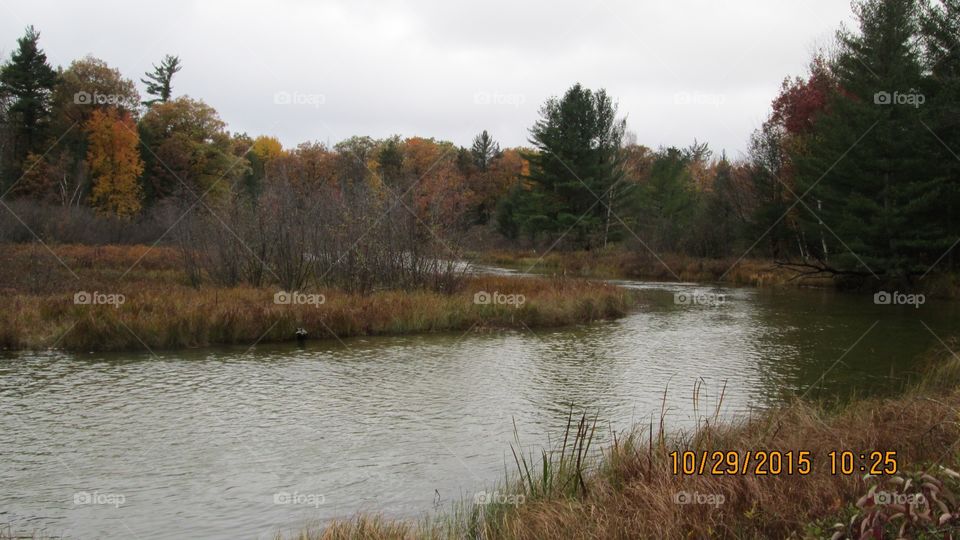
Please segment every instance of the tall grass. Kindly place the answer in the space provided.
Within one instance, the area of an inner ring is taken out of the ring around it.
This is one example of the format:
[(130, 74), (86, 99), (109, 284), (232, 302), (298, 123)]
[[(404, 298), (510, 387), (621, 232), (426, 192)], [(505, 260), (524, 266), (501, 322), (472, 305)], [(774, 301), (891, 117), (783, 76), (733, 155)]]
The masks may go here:
[(586, 495), (587, 489), (584, 474), (590, 455), (589, 451), (596, 431), (596, 415), (591, 422), (584, 413), (574, 426), (572, 410), (569, 415), (560, 448), (556, 454), (542, 449), (539, 464), (531, 457), (523, 453), (517, 429), (514, 422), (514, 433), (516, 445), (511, 447), (519, 479), (520, 489), (526, 499), (533, 500)]

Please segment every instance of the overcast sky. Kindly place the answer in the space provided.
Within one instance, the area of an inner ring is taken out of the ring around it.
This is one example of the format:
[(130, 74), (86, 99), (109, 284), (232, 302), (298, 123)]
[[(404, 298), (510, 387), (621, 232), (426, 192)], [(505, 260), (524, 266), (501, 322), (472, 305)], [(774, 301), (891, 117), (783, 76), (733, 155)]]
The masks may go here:
[(828, 44), (840, 23), (850, 24), (851, 10), (847, 0), (752, 0), (728, 1), (626, 0), (525, 2), (520, 0), (469, 2), (442, 0), (368, 2), (363, 0), (311, 1), (303, 0), (130, 2), (3, 0), (0, 4), (0, 51), (6, 59), (28, 23), (36, 26), (51, 63), (66, 67), (72, 60), (92, 53), (139, 83), (142, 73), (167, 52), (181, 56), (184, 67), (174, 80), (174, 93), (202, 99), (216, 108), (231, 130), (277, 136), (287, 147), (308, 139), (334, 143), (352, 135), (422, 135), (468, 145), (473, 135), (485, 128), (505, 146), (523, 145), (542, 102), (578, 81), (591, 88), (607, 88), (641, 144), (686, 146), (696, 138), (735, 157), (746, 148), (747, 137), (763, 120), (784, 76), (803, 73), (815, 48)]

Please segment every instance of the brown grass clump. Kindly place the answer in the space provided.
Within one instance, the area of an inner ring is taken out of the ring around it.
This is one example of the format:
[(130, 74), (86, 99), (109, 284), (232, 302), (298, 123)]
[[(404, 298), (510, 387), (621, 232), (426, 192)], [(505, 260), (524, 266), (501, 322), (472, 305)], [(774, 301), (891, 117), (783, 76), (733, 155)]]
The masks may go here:
[[(571, 279), (529, 279), (494, 276), (467, 276), (460, 289), (450, 294), (426, 290), (385, 290), (367, 294), (348, 293), (333, 288), (301, 291), (323, 299), (323, 303), (299, 304), (276, 304), (273, 298), (279, 287), (190, 287), (183, 274), (176, 250), (138, 246), (55, 246), (53, 254), (39, 246), (11, 246), (0, 259), (10, 277), (0, 289), (0, 300), (6, 308), (0, 312), (0, 348), (33, 349), (52, 347), (81, 351), (104, 350), (168, 349), (219, 344), (249, 344), (292, 340), (298, 327), (308, 330), (310, 338), (342, 339), (354, 336), (450, 331), (462, 332), (489, 327), (521, 329), (568, 325), (624, 316), (633, 304), (633, 293), (611, 285)], [(73, 296), (79, 292), (123, 295), (123, 303), (115, 306), (76, 304)], [(475, 303), (478, 292), (504, 301), (521, 300), (510, 303)]]

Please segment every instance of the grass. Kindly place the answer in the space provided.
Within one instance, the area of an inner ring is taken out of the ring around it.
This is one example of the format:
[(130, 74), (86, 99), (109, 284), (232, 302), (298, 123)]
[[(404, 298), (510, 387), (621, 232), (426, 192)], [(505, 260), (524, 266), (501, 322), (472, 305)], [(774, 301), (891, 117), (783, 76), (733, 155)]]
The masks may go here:
[(724, 282), (729, 284), (760, 286), (794, 284), (812, 286), (827, 286), (833, 283), (825, 277), (792, 280), (794, 274), (786, 269), (776, 267), (771, 261), (752, 259), (707, 259), (678, 254), (663, 254), (656, 257), (648, 252), (630, 251), (618, 246), (590, 251), (552, 251), (543, 255), (533, 251), (496, 251), (474, 255), (477, 260), (491, 264), (538, 272), (568, 276), (617, 279), (639, 279), (660, 281)]
[[(519, 539), (562, 538), (955, 538), (960, 536), (960, 447), (960, 360), (948, 354), (935, 354), (926, 376), (902, 396), (855, 401), (840, 408), (800, 400), (738, 422), (718, 422), (718, 411), (702, 416), (696, 429), (669, 435), (662, 422), (641, 427), (598, 452), (590, 452), (595, 419), (571, 417), (559, 449), (533, 457), (514, 453), (516, 470), (508, 491), (523, 497), (522, 504), (462, 505), (447, 515), (415, 523), (362, 515), (303, 532), (298, 540), (365, 538), (496, 538)], [(707, 451), (810, 451), (812, 462), (810, 475), (757, 475), (752, 473), (723, 476), (673, 474), (671, 451)], [(851, 475), (831, 474), (829, 452), (836, 451), (895, 451), (899, 469), (895, 475), (872, 477), (857, 471)], [(925, 497), (925, 503), (885, 504), (882, 493)], [(696, 497), (711, 504), (677, 504), (679, 494)]]
[[(81, 351), (104, 350), (169, 349), (221, 344), (247, 344), (293, 340), (297, 327), (308, 330), (310, 338), (326, 338), (449, 331), (466, 331), (490, 327), (518, 329), (569, 325), (624, 316), (635, 302), (633, 294), (615, 286), (582, 280), (554, 278), (522, 279), (499, 276), (467, 276), (459, 290), (449, 295), (428, 290), (385, 290), (366, 295), (352, 294), (333, 289), (302, 291), (323, 296), (323, 304), (276, 304), (273, 299), (278, 287), (193, 288), (186, 282), (176, 250), (160, 247), (150, 249), (145, 246), (54, 246), (51, 253), (39, 246), (17, 245), (3, 247), (0, 264), (5, 270), (5, 280), (0, 289), (0, 349), (39, 349), (51, 347)], [(120, 305), (75, 304), (74, 295), (79, 292), (124, 295)], [(522, 304), (476, 304), (473, 295), (482, 292), (513, 296), (524, 300)]]

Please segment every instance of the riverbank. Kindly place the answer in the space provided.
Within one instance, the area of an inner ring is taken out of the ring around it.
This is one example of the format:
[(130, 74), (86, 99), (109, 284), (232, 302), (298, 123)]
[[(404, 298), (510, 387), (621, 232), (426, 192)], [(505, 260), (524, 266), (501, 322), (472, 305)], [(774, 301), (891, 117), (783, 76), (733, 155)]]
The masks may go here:
[(825, 274), (813, 275), (801, 275), (795, 270), (776, 264), (773, 260), (742, 258), (709, 259), (667, 253), (656, 256), (645, 250), (631, 251), (619, 246), (589, 251), (554, 251), (539, 253), (533, 250), (498, 250), (472, 254), (471, 261), (533, 273), (595, 279), (625, 279), (674, 282), (722, 283), (731, 285), (761, 287), (807, 287), (853, 289), (872, 294), (878, 290), (910, 290), (933, 298), (960, 299), (960, 275), (932, 272), (914, 280), (913, 284), (893, 283), (881, 283), (875, 280), (860, 282), (838, 279)]
[(166, 247), (128, 246), (52, 246), (49, 251), (40, 246), (7, 245), (0, 260), (7, 276), (0, 291), (0, 349), (35, 349), (56, 348), (73, 351), (171, 349), (222, 344), (253, 345), (257, 343), (292, 341), (298, 328), (306, 329), (309, 339), (343, 339), (347, 337), (448, 331), (466, 332), (486, 328), (530, 329), (571, 325), (624, 316), (636, 302), (634, 294), (609, 284), (573, 279), (520, 279), (503, 276), (463, 276), (455, 292), (383, 290), (369, 294), (356, 294), (328, 288), (292, 293), (275, 287), (191, 287), (183, 271), (178, 251)]
[[(960, 406), (960, 359), (942, 348), (928, 358), (927, 375), (902, 396), (855, 401), (839, 409), (801, 400), (738, 423), (722, 423), (708, 413), (695, 431), (666, 436), (663, 423), (643, 426), (631, 435), (619, 438), (595, 460), (587, 459), (593, 434), (591, 419), (573, 419), (566, 434), (561, 434), (562, 448), (548, 456), (517, 456), (512, 485), (489, 498), (493, 503), (470, 505), (467, 501), (447, 515), (416, 524), (364, 515), (299, 534), (298, 540), (338, 538), (782, 538), (954, 538), (960, 531), (960, 428), (957, 423)], [(683, 459), (675, 465), (673, 452), (693, 451), (692, 474), (683, 474)], [(777, 455), (777, 459), (757, 459), (759, 451)], [(700, 456), (705, 455), (710, 464), (699, 473)], [(847, 457), (831, 458), (831, 453), (848, 451)], [(887, 475), (866, 475), (874, 467)], [(714, 451), (723, 451), (723, 459), (715, 461)], [(955, 351), (957, 339), (946, 342)]]
[(579, 277), (611, 279), (633, 279), (659, 281), (720, 282), (736, 285), (763, 286), (793, 285), (831, 287), (832, 281), (824, 276), (799, 278), (789, 270), (775, 265), (773, 261), (754, 259), (706, 259), (677, 254), (664, 254), (656, 258), (648, 252), (630, 251), (618, 246), (609, 248), (590, 251), (551, 251), (547, 253), (539, 253), (533, 250), (500, 250), (474, 254), (472, 259), (488, 264), (539, 273)]

